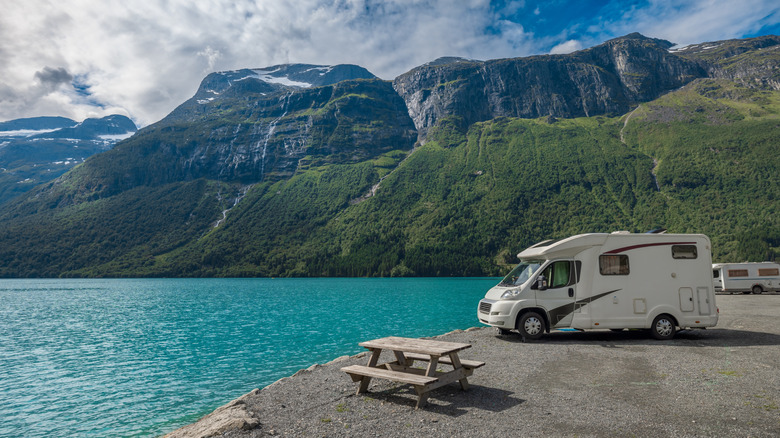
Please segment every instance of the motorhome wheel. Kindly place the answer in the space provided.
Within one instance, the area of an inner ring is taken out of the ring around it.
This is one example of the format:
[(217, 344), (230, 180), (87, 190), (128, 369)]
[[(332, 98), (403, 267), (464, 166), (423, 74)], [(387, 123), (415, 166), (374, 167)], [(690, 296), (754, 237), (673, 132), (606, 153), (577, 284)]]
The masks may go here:
[(517, 328), (521, 335), (524, 339), (535, 340), (539, 339), (543, 334), (545, 330), (545, 323), (543, 318), (536, 312), (528, 312), (523, 314), (518, 321)]
[(754, 294), (761, 294), (763, 291), (761, 287), (762, 286), (756, 285), (754, 287), (753, 285), (752, 292)]
[(670, 316), (664, 314), (658, 316), (655, 318), (651, 327), (651, 332), (652, 336), (656, 339), (663, 340), (667, 340), (673, 338), (675, 334), (676, 329), (675, 322)]

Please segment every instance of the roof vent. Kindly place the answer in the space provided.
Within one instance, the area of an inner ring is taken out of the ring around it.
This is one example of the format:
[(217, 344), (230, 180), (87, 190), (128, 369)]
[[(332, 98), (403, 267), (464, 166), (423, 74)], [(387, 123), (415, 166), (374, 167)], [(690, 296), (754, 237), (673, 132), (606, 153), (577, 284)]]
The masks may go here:
[(620, 231), (614, 231), (610, 234), (632, 234), (628, 231), (622, 230)]

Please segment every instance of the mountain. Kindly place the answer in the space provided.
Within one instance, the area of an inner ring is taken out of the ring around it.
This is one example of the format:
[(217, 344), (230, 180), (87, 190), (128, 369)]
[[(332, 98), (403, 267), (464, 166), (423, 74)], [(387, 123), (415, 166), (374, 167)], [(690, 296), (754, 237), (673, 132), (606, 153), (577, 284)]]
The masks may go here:
[(42, 183), (55, 179), (92, 155), (111, 149), (116, 142), (132, 135), (137, 129), (136, 125), (125, 116), (113, 115), (98, 119), (91, 118), (79, 123), (67, 118), (59, 117), (41, 117), (18, 119), (0, 123), (0, 205)]
[[(97, 155), (83, 166), (46, 187), (36, 197), (60, 205), (111, 196), (141, 186), (151, 187), (203, 178), (213, 181), (244, 185), (290, 178), (298, 171), (333, 163), (344, 164), (372, 159), (391, 150), (410, 150), (414, 142), (414, 128), (402, 101), (388, 82), (366, 76), (373, 76), (365, 70), (351, 66), (306, 66), (305, 73), (290, 66), (283, 69), (297, 73), (290, 77), (259, 75), (258, 71), (280, 71), (280, 66), (259, 70), (245, 70), (212, 74), (205, 78), (196, 94), (161, 121), (142, 130), (107, 154)], [(319, 71), (319, 86), (301, 82), (307, 71)], [(345, 77), (356, 78), (337, 81)]]
[(58, 129), (76, 126), (78, 123), (68, 118), (60, 117), (36, 117), (32, 118), (26, 118), (18, 119), (2, 122), (0, 122), (0, 131), (9, 136), (13, 135), (24, 136), (23, 133), (12, 134), (8, 131), (50, 131)]
[(469, 61), (456, 58), (444, 59), (418, 67), (393, 80), (394, 89), (404, 98), (421, 138), (445, 116), (455, 114), (462, 118), (465, 126), (499, 117), (534, 118), (548, 116), (568, 118), (624, 114), (641, 102), (649, 101), (694, 79), (706, 76), (706, 71), (700, 63), (668, 52), (673, 43), (644, 37), (638, 34), (630, 34), (625, 37), (612, 40), (598, 46), (566, 55), (548, 55), (486, 61)]
[(771, 35), (744, 40), (729, 40), (696, 44), (672, 50), (676, 55), (699, 63), (706, 71), (708, 77), (728, 79), (749, 87), (753, 87), (780, 90), (780, 58), (778, 54), (780, 42), (780, 37)]
[(780, 224), (776, 214), (780, 192), (780, 92), (775, 85), (779, 44), (773, 36), (678, 49), (668, 42), (631, 34), (573, 54), (485, 61), (446, 57), (416, 68), (391, 81), (380, 80), (358, 66), (288, 65), (214, 73), (205, 78), (193, 97), (176, 108), (169, 116), (59, 177), (0, 207), (0, 276), (367, 276), (500, 275), (514, 262), (518, 251), (540, 240), (578, 233), (619, 230), (643, 231), (662, 226), (673, 232), (702, 232), (712, 237), (715, 261), (770, 260), (780, 253)]

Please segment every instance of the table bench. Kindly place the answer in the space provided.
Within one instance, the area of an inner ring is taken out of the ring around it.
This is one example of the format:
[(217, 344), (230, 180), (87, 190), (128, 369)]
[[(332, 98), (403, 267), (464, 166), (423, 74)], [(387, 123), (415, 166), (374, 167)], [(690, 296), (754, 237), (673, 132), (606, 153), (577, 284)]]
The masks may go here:
[[(380, 378), (413, 385), (418, 396), (416, 408), (424, 406), (427, 401), (429, 392), (434, 389), (458, 381), (464, 390), (468, 389), (468, 377), (472, 375), (474, 369), (484, 366), (484, 362), (459, 359), (458, 352), (472, 346), (468, 344), (409, 338), (388, 337), (360, 343), (359, 345), (369, 349), (371, 353), (367, 366), (354, 365), (341, 368), (341, 370), (349, 374), (354, 382), (360, 382), (357, 394), (366, 392), (372, 378)], [(395, 361), (377, 364), (382, 350), (391, 350), (395, 356)], [(453, 366), (451, 371), (437, 371), (438, 364)], [(415, 361), (428, 362), (425, 369), (413, 367)]]

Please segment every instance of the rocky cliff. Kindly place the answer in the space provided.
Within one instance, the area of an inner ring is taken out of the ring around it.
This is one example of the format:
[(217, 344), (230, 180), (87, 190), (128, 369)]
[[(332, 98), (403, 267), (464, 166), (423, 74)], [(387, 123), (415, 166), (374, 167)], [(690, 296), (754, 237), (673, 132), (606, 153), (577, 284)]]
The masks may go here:
[(668, 52), (673, 43), (632, 34), (588, 49), (565, 55), (550, 55), (486, 61), (473, 61), (451, 58), (418, 67), (396, 78), (393, 83), (395, 89), (404, 99), (420, 136), (424, 138), (428, 130), (444, 117), (451, 115), (462, 117), (466, 126), (476, 122), (503, 116), (534, 118), (543, 116), (574, 117), (607, 114), (615, 115), (627, 112), (638, 103), (648, 101), (707, 74), (703, 65)]
[(672, 51), (679, 56), (697, 62), (706, 70), (709, 77), (729, 79), (747, 86), (767, 89), (780, 90), (780, 36), (769, 35), (750, 39), (709, 42), (691, 45)]

